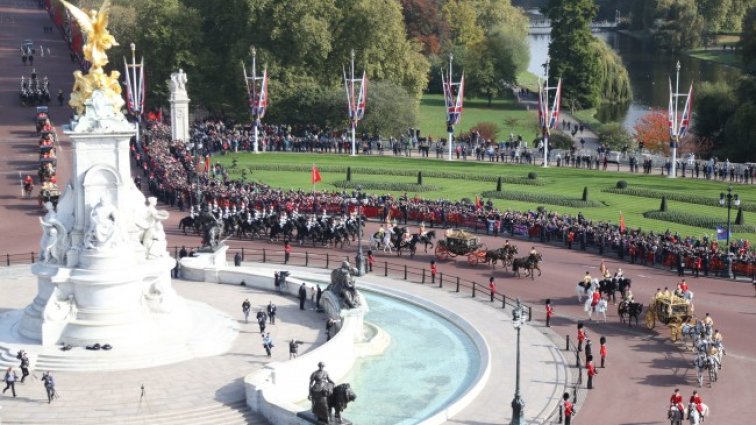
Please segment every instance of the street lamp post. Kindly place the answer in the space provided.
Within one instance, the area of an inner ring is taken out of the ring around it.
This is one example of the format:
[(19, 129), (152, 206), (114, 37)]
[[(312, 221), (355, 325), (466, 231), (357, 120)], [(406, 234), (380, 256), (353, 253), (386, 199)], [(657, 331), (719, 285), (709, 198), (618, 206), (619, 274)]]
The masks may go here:
[(361, 209), (361, 193), (362, 187), (358, 185), (357, 188), (357, 205), (356, 209), (357, 217), (357, 227), (358, 247), (356, 260), (358, 272), (358, 275), (361, 276), (365, 274), (365, 264), (363, 251), (362, 246), (362, 241), (361, 236), (362, 232)]
[(510, 425), (520, 425), (524, 424), (523, 414), (525, 403), (520, 394), (520, 333), (521, 329), (528, 320), (527, 311), (523, 306), (518, 298), (516, 302), (516, 305), (512, 312), (513, 325), (517, 332), (516, 353), (516, 385), (514, 398), (511, 403), (513, 415)]
[(730, 249), (731, 217), (731, 211), (733, 204), (737, 207), (740, 206), (739, 194), (732, 194), (732, 186), (728, 186), (726, 195), (723, 191), (720, 195), (719, 204), (727, 207), (727, 223), (726, 246), (728, 278), (732, 279), (734, 278), (732, 267), (732, 257)]

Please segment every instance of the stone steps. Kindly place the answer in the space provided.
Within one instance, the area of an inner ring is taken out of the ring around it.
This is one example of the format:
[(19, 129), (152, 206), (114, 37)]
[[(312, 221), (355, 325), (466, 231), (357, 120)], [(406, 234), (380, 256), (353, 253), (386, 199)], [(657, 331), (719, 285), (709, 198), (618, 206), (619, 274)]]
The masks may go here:
[[(157, 350), (153, 347), (147, 351), (131, 347), (119, 350), (118, 346), (108, 351), (101, 350), (97, 351), (87, 350), (81, 347), (76, 347), (69, 351), (61, 351), (59, 347), (45, 347), (37, 356), (31, 355), (31, 368), (37, 370), (66, 371), (108, 371), (140, 369), (175, 363), (195, 358), (221, 354), (231, 347), (238, 333), (238, 323), (227, 315), (206, 307), (199, 303), (192, 303), (198, 308), (206, 310), (207, 314), (217, 316), (219, 320), (195, 320), (192, 326), (192, 336), (184, 343), (166, 343)], [(0, 367), (18, 367), (19, 361), (16, 357), (17, 347), (8, 347), (0, 346)]]
[(149, 413), (149, 408), (147, 404), (140, 406), (140, 413), (132, 416), (108, 416), (107, 418), (81, 417), (74, 418), (50, 417), (48, 421), (38, 415), (29, 419), (23, 419), (3, 418), (3, 424), (16, 424), (20, 425), (33, 424), (45, 425), (49, 424), (62, 425), (87, 425), (101, 424), (105, 422), (122, 425), (214, 425), (218, 424), (231, 425), (269, 425), (265, 418), (250, 411), (246, 405), (245, 399), (228, 404), (222, 404), (218, 403), (195, 408), (157, 413)]

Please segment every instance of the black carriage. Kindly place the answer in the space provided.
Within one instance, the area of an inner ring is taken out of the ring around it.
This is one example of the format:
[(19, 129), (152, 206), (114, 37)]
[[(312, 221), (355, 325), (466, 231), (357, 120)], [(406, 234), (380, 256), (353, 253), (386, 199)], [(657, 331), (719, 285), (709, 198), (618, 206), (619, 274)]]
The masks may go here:
[(49, 123), (49, 112), (47, 106), (40, 106), (36, 108), (35, 122), (37, 134), (42, 134), (42, 131), (45, 125)]

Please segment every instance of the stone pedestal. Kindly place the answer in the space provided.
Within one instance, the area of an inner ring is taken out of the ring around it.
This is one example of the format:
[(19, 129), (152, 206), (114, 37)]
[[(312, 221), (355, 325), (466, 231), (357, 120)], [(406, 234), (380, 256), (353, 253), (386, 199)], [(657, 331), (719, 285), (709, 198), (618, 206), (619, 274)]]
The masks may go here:
[(169, 81), (171, 113), (171, 129), (172, 139), (188, 142), (190, 137), (189, 130), (189, 100), (185, 85), (187, 81), (186, 74), (180, 69), (178, 73), (171, 74), (171, 80)]
[(32, 273), (38, 277), (38, 294), (30, 305), (25, 308), (17, 329), (21, 336), (48, 346), (64, 343), (76, 347), (99, 343), (122, 347), (162, 344), (166, 334), (180, 338), (189, 336), (192, 316), (188, 307), (172, 288), (170, 274), (175, 262), (165, 250), (165, 235), (160, 221), (168, 217), (167, 212), (156, 210), (154, 197), (149, 205), (134, 184), (130, 173), (129, 142), (136, 130), (120, 113), (116, 113), (101, 93), (96, 92), (87, 103), (86, 114), (65, 131), (72, 141), (73, 161), (72, 177), (64, 189), (56, 211), (51, 208), (42, 220), (43, 232), (39, 261), (32, 266)]

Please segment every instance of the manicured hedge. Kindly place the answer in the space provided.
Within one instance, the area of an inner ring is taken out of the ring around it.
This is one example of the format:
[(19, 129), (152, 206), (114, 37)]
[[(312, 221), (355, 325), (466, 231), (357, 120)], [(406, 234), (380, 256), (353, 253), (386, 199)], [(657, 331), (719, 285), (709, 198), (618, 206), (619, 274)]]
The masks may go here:
[(336, 187), (346, 189), (356, 189), (358, 185), (365, 189), (384, 191), (418, 192), (437, 191), (442, 189), (437, 186), (425, 184), (421, 185), (410, 183), (373, 182), (371, 181), (358, 181), (354, 180), (350, 181), (344, 180), (338, 181), (332, 182), (330, 183)]
[[(676, 211), (661, 211), (655, 210), (643, 213), (643, 216), (646, 218), (664, 221), (709, 229), (713, 231), (718, 226), (727, 226), (722, 221), (708, 216), (687, 213)], [(732, 233), (752, 233), (756, 232), (756, 226), (747, 224), (741, 225), (732, 224)]]
[[(493, 174), (480, 174), (457, 172), (451, 172), (435, 170), (422, 170), (422, 177), (440, 178), (460, 180), (470, 180), (486, 182), (497, 182), (500, 176)], [(311, 172), (311, 165), (283, 164), (250, 164), (246, 167), (251, 170), (272, 171)], [(542, 186), (547, 183), (536, 176), (532, 179), (527, 177), (501, 176), (501, 181), (505, 183), (536, 186)], [(364, 167), (351, 167), (352, 177), (356, 174), (371, 175), (386, 175), (387, 171), (383, 169)], [(318, 167), (320, 172), (347, 172), (347, 166), (325, 165)], [(395, 169), (391, 171), (391, 175), (400, 176), (416, 177), (418, 172), (406, 169)]]
[[(694, 195), (689, 193), (653, 190), (652, 189), (632, 188), (620, 189), (615, 187), (602, 189), (602, 191), (617, 194), (641, 197), (662, 199), (660, 198), (665, 197), (670, 200), (694, 204), (710, 206), (719, 206), (719, 198), (708, 198)], [(741, 201), (741, 206), (744, 211), (756, 212), (756, 204)]]
[(578, 198), (572, 198), (560, 195), (540, 193), (520, 192), (514, 192), (506, 190), (504, 191), (490, 191), (484, 192), (480, 195), (485, 198), (490, 198), (529, 202), (578, 208), (599, 207), (604, 206), (600, 202), (588, 200), (584, 201)]

